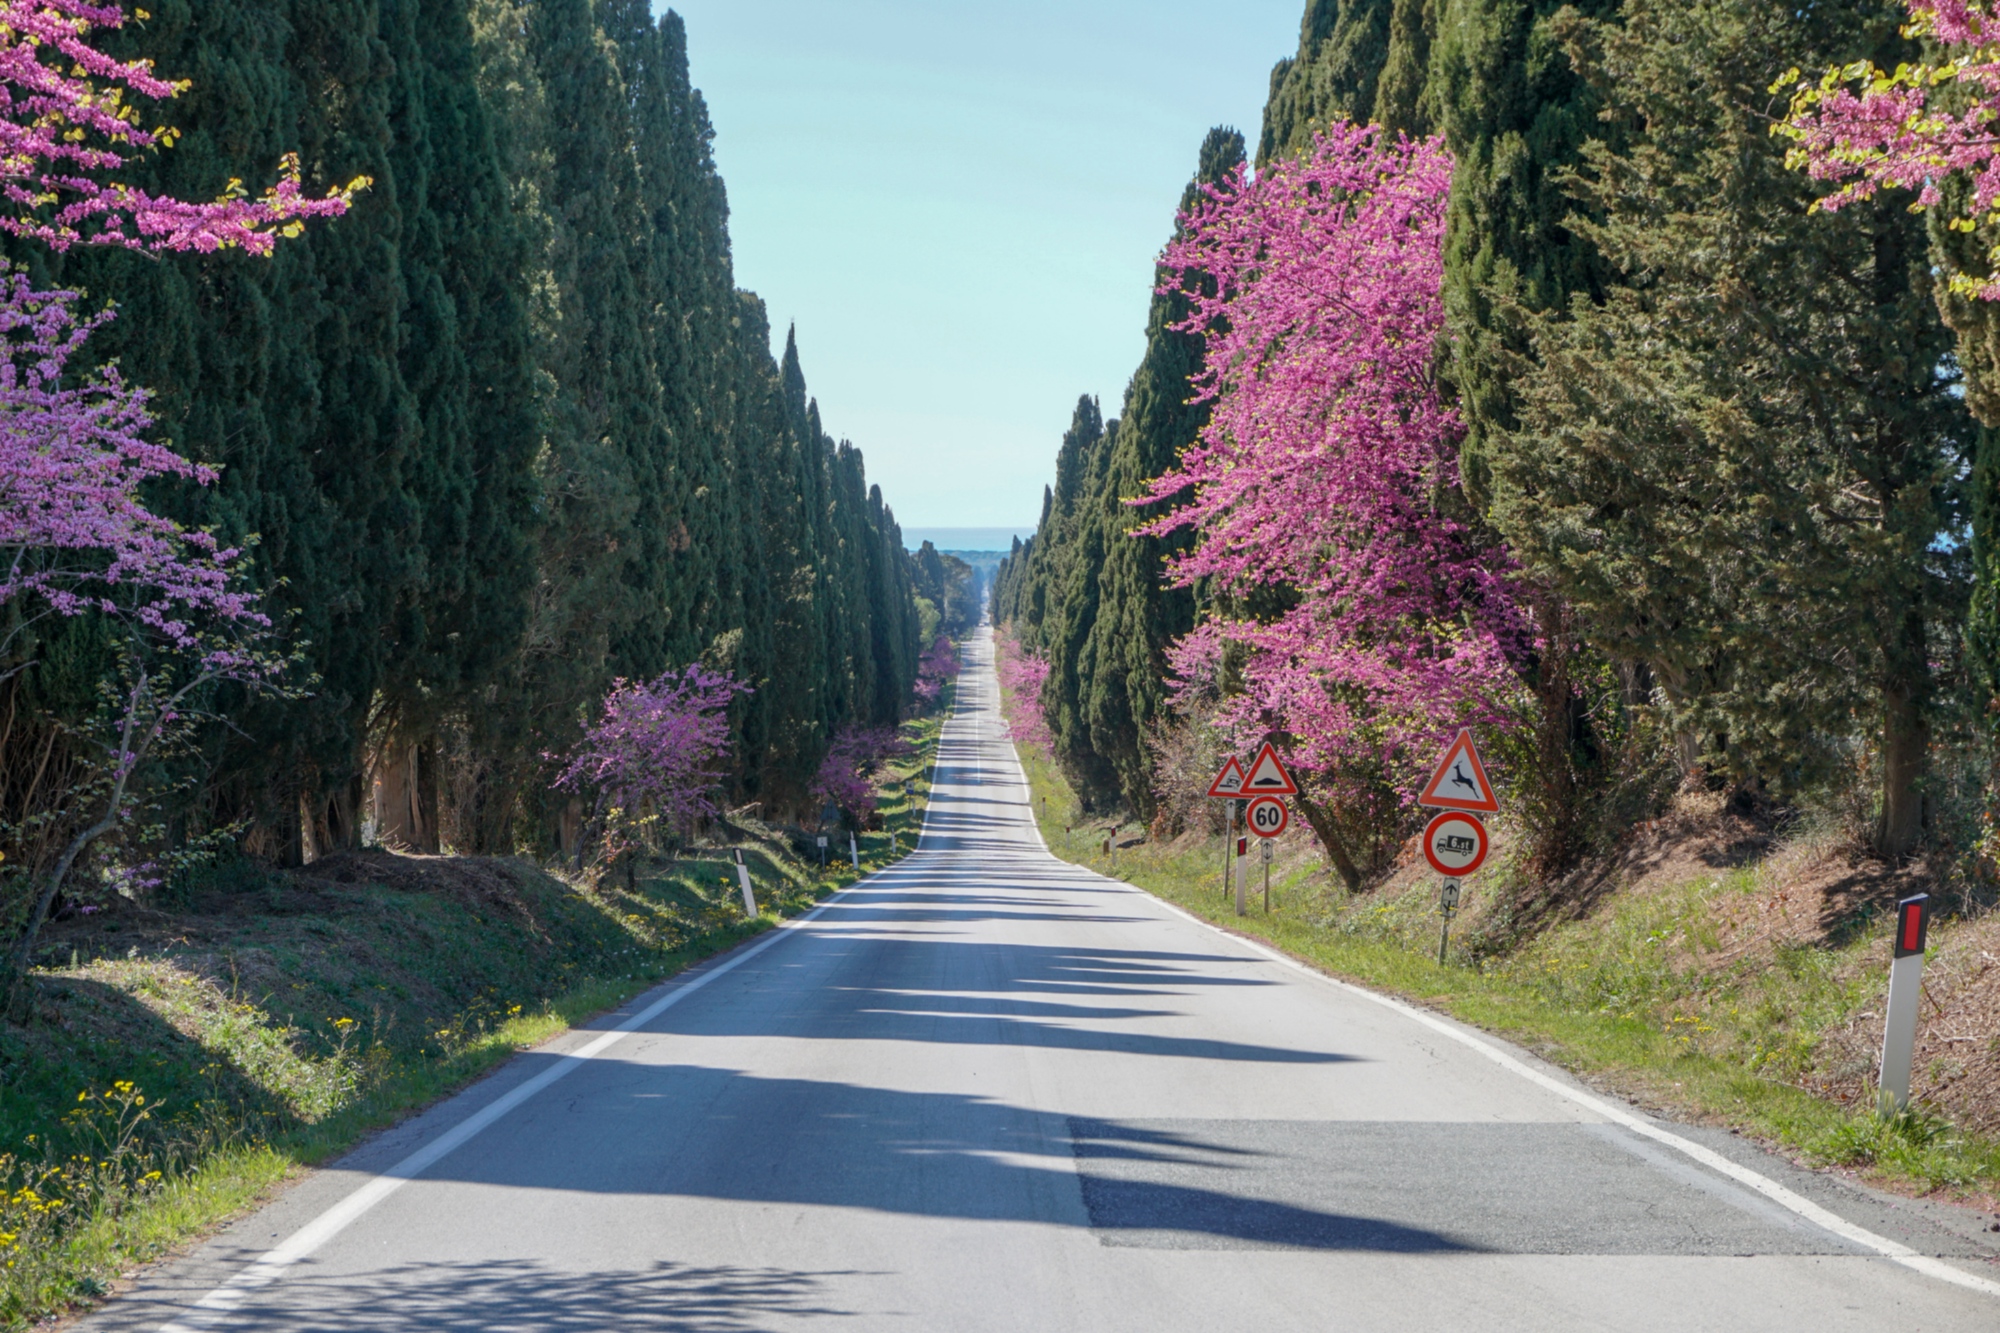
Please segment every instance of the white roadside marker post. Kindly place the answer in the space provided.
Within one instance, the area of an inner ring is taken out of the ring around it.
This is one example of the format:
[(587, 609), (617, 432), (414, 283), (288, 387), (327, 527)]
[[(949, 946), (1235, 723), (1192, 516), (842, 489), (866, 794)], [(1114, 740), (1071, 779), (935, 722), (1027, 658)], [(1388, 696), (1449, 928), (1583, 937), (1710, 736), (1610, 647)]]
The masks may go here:
[(1235, 914), (1240, 917), (1247, 915), (1247, 883), (1249, 864), (1247, 853), (1247, 824), (1245, 834), (1237, 839), (1236, 846)]
[(858, 854), (858, 847), (854, 833), (850, 832), (850, 856), (854, 870), (858, 873), (860, 869)]
[(1898, 902), (1879, 1082), (1878, 1110), (1885, 1118), (1905, 1110), (1909, 1104), (1912, 1062), (1922, 994), (1921, 983), (1928, 922), (1928, 896), (1920, 894)]
[(737, 874), (747, 916), (753, 918), (760, 915), (754, 895), (750, 874), (745, 863), (742, 850), (738, 849), (735, 854)]

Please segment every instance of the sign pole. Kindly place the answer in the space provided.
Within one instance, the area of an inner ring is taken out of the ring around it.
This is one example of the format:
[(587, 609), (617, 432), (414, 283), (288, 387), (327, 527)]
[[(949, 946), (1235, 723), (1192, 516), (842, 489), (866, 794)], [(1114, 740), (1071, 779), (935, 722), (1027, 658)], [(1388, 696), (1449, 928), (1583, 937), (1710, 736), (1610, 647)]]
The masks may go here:
[(1440, 908), (1442, 916), (1442, 922), (1437, 962), (1440, 966), (1444, 966), (1446, 962), (1450, 925), (1459, 901), (1460, 881), (1454, 878), (1449, 878), (1444, 881), (1440, 896)]
[(1225, 828), (1222, 843), (1222, 864), (1221, 887), (1222, 895), (1226, 900), (1229, 894), (1230, 886), (1231, 853), (1234, 833), (1236, 802), (1232, 800), (1225, 800)]
[(1922, 993), (1921, 978), (1927, 931), (1928, 895), (1917, 895), (1897, 903), (1896, 929), (1879, 1078), (1879, 1111), (1885, 1118), (1907, 1109), (1910, 1098), (1911, 1069)]
[(1262, 844), (1263, 873), (1264, 879), (1264, 911), (1267, 917), (1270, 913), (1270, 892), (1271, 864), (1273, 857), (1273, 843), (1267, 839)]
[(1245, 835), (1239, 839), (1236, 847), (1237, 859), (1235, 882), (1235, 914), (1240, 917), (1247, 915), (1247, 878), (1248, 864), (1246, 855), (1247, 827)]

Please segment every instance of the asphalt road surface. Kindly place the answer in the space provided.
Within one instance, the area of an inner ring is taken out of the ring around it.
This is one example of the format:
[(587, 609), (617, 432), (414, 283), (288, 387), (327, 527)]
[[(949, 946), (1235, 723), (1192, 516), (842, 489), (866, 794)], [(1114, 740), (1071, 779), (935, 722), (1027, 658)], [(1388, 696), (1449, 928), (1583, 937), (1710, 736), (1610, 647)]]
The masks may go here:
[(1305, 972), (1044, 851), (1000, 720), (988, 639), (973, 644), (921, 850), (800, 920), (512, 1063), (490, 1079), (313, 1176), (195, 1253), (151, 1271), (85, 1328), (547, 1333), (760, 1330), (1557, 1330), (2000, 1330), (2000, 1267), (1972, 1220), (1798, 1171), (1719, 1132), (1662, 1125), (1592, 1094), (1518, 1050)]

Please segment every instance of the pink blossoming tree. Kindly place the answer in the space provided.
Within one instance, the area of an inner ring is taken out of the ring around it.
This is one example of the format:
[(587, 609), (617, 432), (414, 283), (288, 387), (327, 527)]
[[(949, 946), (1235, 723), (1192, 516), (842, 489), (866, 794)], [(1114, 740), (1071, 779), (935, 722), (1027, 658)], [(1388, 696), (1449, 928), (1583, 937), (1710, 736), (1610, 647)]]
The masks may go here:
[(935, 705), (946, 687), (959, 673), (960, 665), (956, 647), (948, 635), (940, 634), (919, 660), (917, 678), (913, 688), (916, 699), (926, 709)]
[(1269, 615), (1213, 613), (1171, 652), (1171, 665), (1185, 680), (1213, 680), (1234, 655), (1241, 688), (1223, 698), (1217, 721), (1239, 735), (1275, 734), (1311, 789), (1302, 806), (1346, 883), (1357, 888), (1393, 846), (1417, 770), (1459, 725), (1505, 726), (1516, 678), (1508, 663), (1530, 640), (1503, 552), (1462, 516), (1456, 458), (1461, 423), (1433, 374), (1443, 325), (1441, 243), (1451, 163), (1439, 139), (1389, 141), (1378, 128), (1334, 123), (1304, 160), (1275, 163), (1253, 182), (1241, 169), (1196, 207), (1163, 262), (1192, 305), (1185, 329), (1206, 339), (1205, 369), (1193, 386), (1213, 412), (1199, 439), (1141, 501), (1177, 506), (1141, 530), (1159, 535), (1192, 527), (1198, 542), (1169, 569), (1182, 586), (1206, 579), (1226, 606), (1285, 605)]
[(728, 707), (737, 696), (752, 691), (729, 674), (695, 663), (679, 672), (668, 671), (649, 684), (615, 680), (598, 721), (589, 727), (553, 783), (555, 788), (591, 800), (590, 817), (576, 855), (581, 867), (586, 848), (596, 844), (606, 860), (634, 852), (661, 827), (677, 834), (686, 832), (696, 820), (716, 815), (714, 796), (724, 776), (729, 739)]
[(837, 807), (848, 821), (859, 826), (877, 809), (875, 776), (886, 761), (907, 754), (911, 748), (894, 727), (864, 727), (850, 724), (839, 729), (815, 776), (810, 792), (814, 800)]
[[(1891, 72), (1863, 59), (1825, 72), (1818, 80), (1802, 80), (1796, 68), (1779, 79), (1772, 91), (1794, 85), (1790, 114), (1775, 130), (1793, 140), (1789, 161), (1816, 179), (1841, 185), (1817, 205), (1829, 212), (1872, 197), (1885, 188), (1915, 191), (1919, 209), (1943, 205), (1947, 189), (1955, 180), (1966, 185), (1953, 227), (1966, 231), (2000, 221), (2000, 22), (1989, 0), (1905, 0), (1910, 19), (1905, 35), (1932, 40), (1940, 50), (1939, 59), (1904, 63)], [(1995, 242), (1988, 275), (1952, 274), (1953, 289), (1983, 299), (2000, 299), (2000, 242)]]
[(1053, 752), (1053, 739), (1040, 698), (1051, 668), (1048, 661), (1022, 648), (1009, 634), (995, 633), (998, 680), (1009, 698), (1011, 715), (1009, 722), (1010, 735), (1016, 743), (1036, 747), (1046, 755)]
[[(215, 473), (143, 438), (151, 424), (143, 391), (124, 383), (114, 368), (78, 377), (68, 364), (110, 313), (79, 316), (75, 292), (36, 292), (21, 273), (0, 273), (0, 597), (0, 680), (28, 668), (21, 649), (48, 617), (102, 616), (110, 623), (120, 662), (120, 678), (104, 683), (104, 711), (86, 730), (86, 774), (55, 815), (74, 824), (32, 890), (26, 923), (5, 960), (9, 978), (23, 975), (43, 921), (78, 861), (96, 842), (124, 829), (152, 797), (141, 775), (150, 762), (188, 739), (218, 681), (273, 689), (282, 664), (265, 645), (269, 623), (239, 583), (240, 553), (156, 514), (141, 498), (145, 483), (162, 477), (209, 484)], [(0, 0), (0, 230), (62, 250), (79, 243), (158, 251), (271, 250), (278, 237), (297, 235), (305, 219), (342, 214), (365, 178), (318, 200), (304, 195), (296, 161), (281, 163), (279, 184), (254, 199), (235, 182), (222, 199), (194, 203), (155, 196), (106, 176), (142, 153), (171, 144), (171, 130), (144, 128), (129, 96), (169, 99), (182, 88), (155, 75), (148, 61), (118, 61), (90, 45), (95, 30), (123, 26), (122, 7), (74, 0)]]

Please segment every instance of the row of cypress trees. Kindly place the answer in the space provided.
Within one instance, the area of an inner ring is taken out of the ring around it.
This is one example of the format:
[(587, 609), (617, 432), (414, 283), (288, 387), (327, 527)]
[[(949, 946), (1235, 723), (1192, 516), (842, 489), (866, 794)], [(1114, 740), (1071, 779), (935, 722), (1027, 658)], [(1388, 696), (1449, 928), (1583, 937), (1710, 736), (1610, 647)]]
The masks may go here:
[[(1043, 705), (1058, 756), (1075, 790), (1093, 806), (1120, 801), (1150, 817), (1154, 796), (1146, 736), (1167, 714), (1165, 647), (1193, 628), (1197, 601), (1191, 591), (1165, 586), (1162, 562), (1189, 539), (1132, 535), (1151, 511), (1125, 503), (1166, 470), (1206, 422), (1206, 408), (1189, 403), (1188, 380), (1201, 366), (1200, 340), (1174, 329), (1188, 315), (1185, 297), (1157, 290), (1149, 308), (1145, 352), (1125, 392), (1122, 416), (1106, 422), (1096, 399), (1081, 398), (1058, 454), (1056, 483), (1046, 491), (1036, 534), (1025, 544), (1018, 539), (995, 575), (992, 598), (995, 620), (1010, 625), (1024, 646), (1052, 663)], [(1203, 186), (1216, 183), (1245, 161), (1245, 144), (1239, 132), (1219, 127), (1207, 135), (1177, 213), (1189, 211)]]
[[(1444, 298), (1451, 337), (1439, 360), (1467, 427), (1460, 460), (1471, 517), (1504, 539), (1520, 561), (1541, 642), (1522, 679), (1537, 712), (1517, 771), (1524, 817), (1544, 868), (1566, 865), (1604, 824), (1645, 717), (1664, 720), (1683, 771), (1786, 798), (1840, 772), (1873, 776), (1876, 850), (1901, 857), (1927, 836), (1947, 785), (1934, 760), (1939, 739), (1976, 737), (1980, 677), (1994, 678), (1993, 473), (1978, 420), (1999, 421), (1993, 306), (1939, 295), (1933, 266), (1969, 256), (1984, 240), (1927, 229), (1898, 197), (1828, 216), (1768, 130), (1786, 102), (1769, 84), (1789, 66), (1813, 70), (1867, 56), (1888, 67), (1909, 56), (1895, 2), (1844, 0), (1801, 8), (1772, 0), (1308, 0), (1298, 53), (1274, 69), (1258, 163), (1308, 150), (1315, 131), (1337, 117), (1444, 139), (1456, 162), (1445, 247)], [(1100, 424), (1095, 403), (1080, 404), (1037, 535), (1011, 556), (996, 585), (996, 615), (1051, 662), (1044, 704), (1062, 763), (1085, 800), (1151, 811), (1150, 777), (1131, 752), (1158, 707), (1159, 648), (1193, 622), (1189, 599), (1157, 590), (1159, 544), (1122, 538), (1136, 516), (1122, 501), (1196, 435), (1199, 415), (1183, 408), (1133, 432), (1143, 368), (1119, 423)], [(1183, 373), (1194, 353), (1163, 332), (1158, 298), (1145, 363)], [(1225, 158), (1220, 131), (1204, 146), (1204, 174)], [(1118, 706), (1137, 724), (1114, 734)]]
[[(147, 166), (145, 184), (195, 199), (267, 177), (282, 152), (299, 151), (310, 183), (372, 177), (350, 215), (279, 247), (274, 258), (26, 254), (45, 279), (115, 301), (121, 313), (101, 339), (132, 380), (152, 387), (163, 436), (224, 471), (215, 489), (169, 497), (181, 516), (255, 542), (256, 575), (303, 655), (313, 688), (303, 699), (246, 703), (200, 758), (194, 825), (249, 820), (248, 848), (282, 861), (357, 842), (371, 812), (388, 834), (419, 847), (491, 852), (560, 842), (574, 818), (547, 791), (547, 756), (566, 750), (614, 678), (648, 678), (698, 657), (755, 686), (734, 713), (735, 797), (794, 807), (839, 725), (897, 721), (910, 697), (919, 645), (911, 566), (895, 521), (854, 447), (830, 437), (808, 392), (794, 339), (776, 359), (762, 302), (736, 288), (708, 111), (691, 80), (683, 20), (639, 0), (160, 0), (119, 41), (192, 87), (169, 110), (182, 139)], [(24, 711), (71, 717), (91, 702), (87, 651), (19, 678)]]

